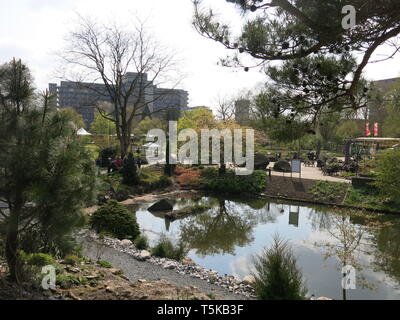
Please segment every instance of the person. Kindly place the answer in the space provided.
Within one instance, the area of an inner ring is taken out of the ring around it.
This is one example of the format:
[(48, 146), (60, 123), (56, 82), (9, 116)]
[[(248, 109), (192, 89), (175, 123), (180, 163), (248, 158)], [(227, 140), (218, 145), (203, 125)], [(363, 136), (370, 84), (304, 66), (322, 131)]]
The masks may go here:
[(139, 157), (135, 159), (135, 162), (138, 168), (140, 169), (142, 164), (142, 162), (140, 158), (141, 157)]
[(110, 174), (112, 169), (113, 169), (113, 160), (110, 156), (108, 159), (107, 166), (107, 173)]
[(118, 157), (115, 161), (115, 165), (117, 169), (121, 168), (123, 165), (123, 161), (121, 157)]

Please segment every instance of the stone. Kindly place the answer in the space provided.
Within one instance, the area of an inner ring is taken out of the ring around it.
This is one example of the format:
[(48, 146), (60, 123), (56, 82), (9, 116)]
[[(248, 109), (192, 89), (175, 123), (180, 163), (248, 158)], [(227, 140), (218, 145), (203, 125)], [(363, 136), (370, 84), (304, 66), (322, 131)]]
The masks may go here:
[(148, 207), (148, 211), (154, 212), (165, 211), (171, 211), (173, 210), (173, 206), (168, 200), (164, 199), (161, 200), (153, 205), (149, 208)]
[(143, 261), (146, 260), (150, 259), (151, 257), (150, 251), (149, 253), (147, 250), (143, 250), (139, 253), (138, 258), (138, 259)]
[(255, 282), (255, 277), (251, 275), (247, 275), (249, 276), (244, 277), (242, 283), (247, 284), (251, 284)]
[(270, 162), (268, 157), (266, 155), (258, 153), (257, 152), (254, 156), (254, 169), (257, 170), (266, 170), (266, 169)]
[(127, 239), (125, 239), (120, 242), (122, 246), (127, 247), (128, 247), (132, 245), (132, 241)]
[(321, 297), (317, 298), (317, 300), (322, 301), (329, 301), (333, 300), (333, 299), (325, 297)]

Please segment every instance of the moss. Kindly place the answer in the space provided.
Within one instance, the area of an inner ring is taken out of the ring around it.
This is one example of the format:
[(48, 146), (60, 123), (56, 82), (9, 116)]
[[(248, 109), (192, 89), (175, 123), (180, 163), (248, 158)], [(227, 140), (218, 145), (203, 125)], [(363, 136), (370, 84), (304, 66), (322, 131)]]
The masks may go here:
[(99, 266), (103, 267), (104, 268), (111, 268), (113, 267), (112, 264), (107, 261), (101, 260), (97, 262)]
[(78, 277), (72, 275), (68, 275), (62, 274), (56, 276), (56, 284), (60, 286), (63, 289), (69, 289), (73, 287), (73, 286), (80, 285), (81, 283)]

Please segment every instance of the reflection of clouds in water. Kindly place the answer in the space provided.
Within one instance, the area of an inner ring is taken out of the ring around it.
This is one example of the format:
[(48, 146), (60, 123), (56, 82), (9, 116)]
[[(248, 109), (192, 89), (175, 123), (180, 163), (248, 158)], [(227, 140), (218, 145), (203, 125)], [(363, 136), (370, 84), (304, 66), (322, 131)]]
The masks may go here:
[[(325, 248), (314, 245), (330, 242), (335, 244), (339, 242), (328, 231), (335, 233), (338, 231), (334, 213), (308, 207), (278, 203), (264, 203), (260, 202), (248, 204), (225, 199), (224, 203), (230, 217), (239, 217), (249, 222), (252, 228), (251, 235), (252, 241), (243, 246), (235, 246), (234, 254), (211, 254), (202, 256), (195, 250), (190, 251), (189, 256), (203, 267), (216, 270), (221, 274), (228, 273), (240, 279), (251, 273), (253, 266), (253, 256), (262, 252), (263, 247), (269, 247), (274, 234), (278, 233), (285, 239), (289, 240), (293, 247), (295, 255), (306, 279), (311, 293), (318, 295), (341, 299), (341, 275), (337, 267), (339, 262), (337, 256), (324, 261)], [(360, 254), (360, 262), (367, 267), (362, 272), (368, 281), (377, 284), (380, 291), (376, 292), (360, 288), (349, 292), (349, 299), (390, 299), (398, 298), (400, 293), (398, 283), (381, 272), (373, 271), (373, 264), (374, 256)], [(146, 210), (152, 203), (140, 204), (140, 209), (136, 214), (141, 228), (148, 236), (152, 244), (157, 241), (162, 232), (175, 242), (179, 239), (181, 228), (191, 217), (171, 223), (167, 232), (165, 221), (161, 216), (151, 214)], [(203, 197), (199, 203), (211, 203), (213, 208), (206, 214), (213, 220), (218, 212), (220, 202), (215, 198)], [(200, 201), (196, 200), (176, 199), (175, 209), (187, 206)], [(291, 216), (290, 212), (299, 213)], [(207, 231), (199, 229), (201, 233)], [(217, 233), (220, 238), (222, 233)]]
[(239, 279), (243, 279), (246, 276), (251, 274), (254, 270), (252, 266), (253, 266), (253, 256), (249, 255), (245, 255), (237, 258), (231, 261), (229, 265), (231, 272), (232, 275)]

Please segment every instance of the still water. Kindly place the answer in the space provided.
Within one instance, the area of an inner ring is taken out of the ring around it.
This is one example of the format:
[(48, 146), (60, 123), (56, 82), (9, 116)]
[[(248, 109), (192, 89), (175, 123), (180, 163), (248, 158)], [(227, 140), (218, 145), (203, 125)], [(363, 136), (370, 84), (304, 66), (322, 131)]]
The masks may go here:
[[(363, 270), (357, 272), (357, 276), (364, 279), (355, 289), (347, 291), (347, 299), (400, 299), (400, 217), (386, 216), (378, 220), (383, 224), (380, 228), (365, 229), (366, 222), (362, 219), (349, 218), (328, 208), (315, 207), (266, 199), (256, 200), (221, 199), (210, 197), (179, 197), (174, 199), (174, 209), (180, 209), (198, 203), (207, 203), (212, 207), (204, 213), (171, 222), (165, 219), (162, 214), (153, 214), (146, 210), (154, 203), (147, 203), (135, 208), (137, 220), (141, 228), (148, 237), (153, 246), (162, 234), (174, 241), (182, 241), (190, 247), (189, 257), (204, 268), (215, 270), (222, 274), (229, 274), (241, 279), (253, 271), (253, 257), (271, 244), (275, 234), (289, 241), (297, 258), (297, 262), (302, 271), (310, 295), (330, 297), (336, 299), (342, 299), (341, 261), (338, 255), (348, 239), (347, 232), (360, 238), (360, 244), (355, 247), (351, 257)], [(335, 248), (333, 255), (327, 247)]]

